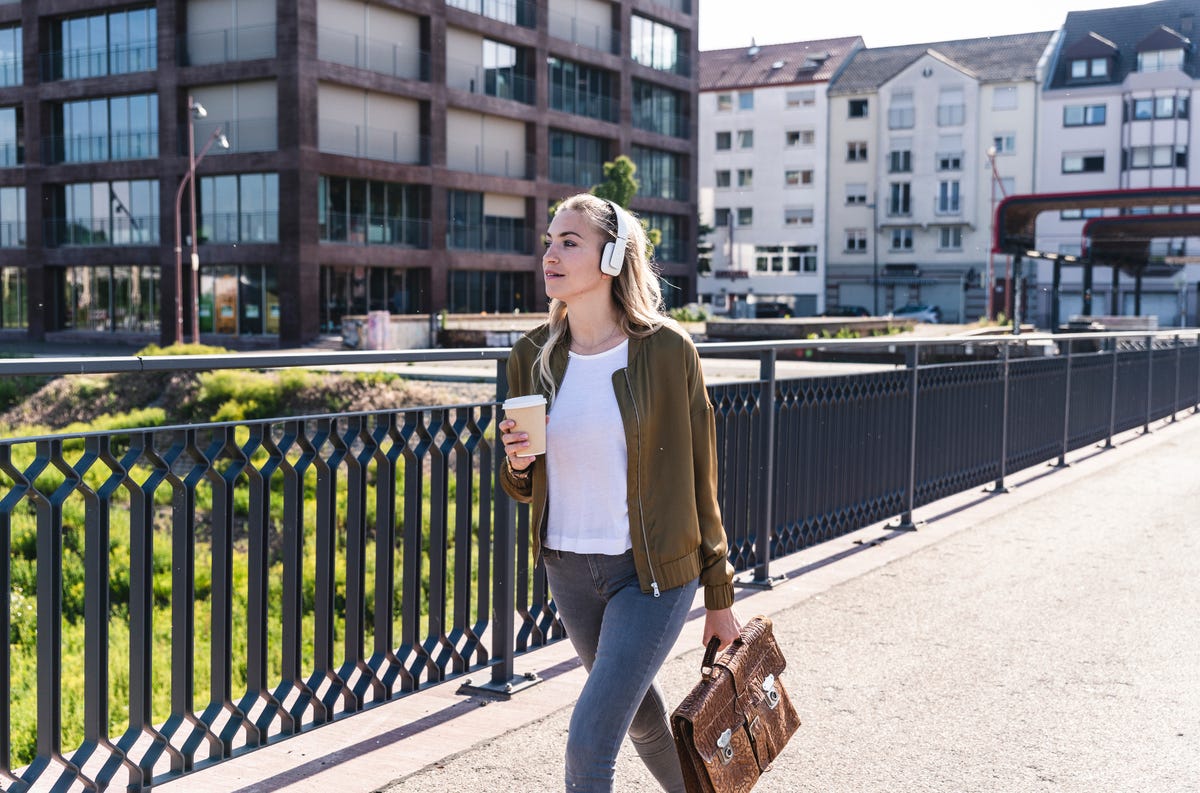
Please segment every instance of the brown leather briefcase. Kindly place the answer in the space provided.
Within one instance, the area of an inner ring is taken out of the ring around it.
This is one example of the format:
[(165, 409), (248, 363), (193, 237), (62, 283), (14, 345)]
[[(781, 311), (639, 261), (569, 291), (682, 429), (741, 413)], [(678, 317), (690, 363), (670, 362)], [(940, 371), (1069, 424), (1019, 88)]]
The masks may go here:
[(703, 660), (701, 680), (672, 714), (672, 727), (688, 793), (741, 793), (752, 790), (761, 773), (766, 772), (801, 723), (779, 678), (786, 664), (773, 635), (771, 620), (760, 616), (752, 619), (724, 652), (717, 656), (717, 638), (710, 640)]

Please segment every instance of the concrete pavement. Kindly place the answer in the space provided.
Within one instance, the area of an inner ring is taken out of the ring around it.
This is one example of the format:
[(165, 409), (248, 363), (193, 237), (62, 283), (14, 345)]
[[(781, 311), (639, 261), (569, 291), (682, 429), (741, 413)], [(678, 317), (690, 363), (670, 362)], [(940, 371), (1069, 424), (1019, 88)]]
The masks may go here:
[[(1114, 451), (1080, 450), (1066, 470), (1040, 466), (1010, 477), (1011, 494), (965, 493), (918, 511), (922, 530), (900, 534), (881, 524), (789, 557), (772, 567), (790, 579), (771, 591), (740, 590), (738, 612), (770, 614), (790, 665), (782, 677), (805, 722), (777, 764), (755, 790), (782, 791), (1200, 791), (1200, 418), (1189, 415), (1175, 424), (1156, 423), (1150, 436), (1123, 435)], [(451, 682), (161, 786), (172, 791), (420, 791), (560, 791), (561, 756), (572, 703), (585, 677), (565, 641), (517, 659), (517, 671), (537, 671), (546, 681), (502, 704), (457, 695)], [(692, 620), (661, 674), (671, 702), (681, 698), (698, 677), (700, 622)], [(649, 791), (656, 788), (628, 744), (618, 760), (616, 791)]]

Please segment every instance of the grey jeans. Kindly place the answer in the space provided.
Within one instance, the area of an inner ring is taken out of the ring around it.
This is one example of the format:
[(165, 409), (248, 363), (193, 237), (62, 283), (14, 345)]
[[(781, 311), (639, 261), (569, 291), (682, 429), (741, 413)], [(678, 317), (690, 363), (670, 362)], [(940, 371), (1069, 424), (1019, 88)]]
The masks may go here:
[(589, 674), (570, 721), (565, 767), (566, 791), (611, 792), (616, 760), (624, 735), (628, 733), (640, 757), (664, 790), (683, 793), (684, 784), (670, 729), (666, 704), (655, 676), (680, 633), (692, 603), (698, 581), (661, 593), (660, 598), (641, 592), (631, 551), (619, 556), (574, 553), (546, 550), (544, 556), (551, 594), (572, 643)]

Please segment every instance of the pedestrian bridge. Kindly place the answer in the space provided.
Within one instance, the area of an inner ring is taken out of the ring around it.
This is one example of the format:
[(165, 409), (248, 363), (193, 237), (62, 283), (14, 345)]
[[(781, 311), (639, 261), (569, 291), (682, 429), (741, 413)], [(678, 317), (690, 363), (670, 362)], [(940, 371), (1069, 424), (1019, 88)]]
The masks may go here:
[[(231, 758), (265, 757), (307, 733), (316, 741), (331, 723), (364, 724), (385, 707), (471, 679), (465, 697), (515, 698), (492, 709), (513, 711), (554, 691), (517, 670), (518, 662), (565, 650), (542, 576), (530, 557), (527, 516), (496, 485), (495, 422), (505, 387), (503, 350), (448, 351), (0, 362), (0, 374), (168, 371), (467, 359), (496, 361), (497, 401), (400, 410), (0, 439), (0, 536), (13, 556), (34, 559), (34, 591), (16, 591), (10, 566), (3, 575), (11, 597), (3, 618), (14, 644), (0, 671), (0, 770), (4, 790), (146, 788), (176, 779), (189, 790)], [(987, 486), (1000, 493), (1028, 471), (1165, 421), (1175, 423), (1200, 407), (1200, 347), (1195, 330), (1163, 333), (721, 344), (701, 346), (704, 356), (755, 356), (760, 362), (758, 379), (709, 386), (717, 417), (722, 508), (733, 558), (747, 586), (770, 588), (783, 572), (811, 574), (795, 561), (833, 541), (896, 518), (895, 532), (916, 528), (915, 511)], [(776, 361), (805, 354), (870, 356), (895, 365), (877, 372), (814, 378), (778, 378)], [(410, 713), (411, 723), (391, 725), (389, 735), (423, 732), (425, 717)]]

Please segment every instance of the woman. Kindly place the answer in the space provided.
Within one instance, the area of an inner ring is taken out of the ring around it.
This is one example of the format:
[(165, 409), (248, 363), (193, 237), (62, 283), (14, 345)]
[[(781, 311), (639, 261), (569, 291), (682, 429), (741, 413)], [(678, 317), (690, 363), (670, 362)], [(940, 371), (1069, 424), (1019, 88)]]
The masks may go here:
[(685, 790), (662, 694), (654, 678), (683, 627), (698, 584), (704, 586), (706, 614), (703, 640), (716, 634), (724, 646), (739, 634), (733, 610), (732, 572), (716, 497), (715, 426), (697, 353), (687, 334), (663, 314), (659, 282), (647, 259), (645, 234), (639, 222), (613, 203), (582, 193), (561, 203), (547, 231), (542, 265), (551, 318), (516, 343), (507, 364), (512, 396), (540, 393), (548, 398), (547, 447), (544, 457), (521, 456), (529, 444), (510, 419), (499, 423), (506, 455), (501, 479), (508, 494), (532, 506), (534, 548), (544, 560), (551, 592), (568, 635), (590, 674), (571, 718), (566, 758), (566, 788), (570, 791), (611, 791), (619, 744), (627, 732), (645, 764), (666, 791)]

